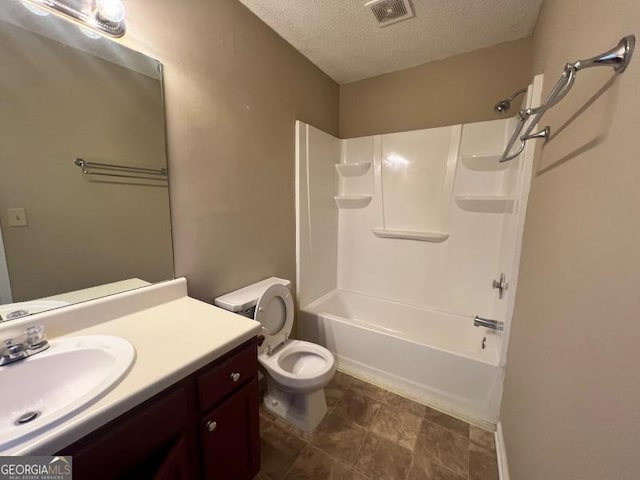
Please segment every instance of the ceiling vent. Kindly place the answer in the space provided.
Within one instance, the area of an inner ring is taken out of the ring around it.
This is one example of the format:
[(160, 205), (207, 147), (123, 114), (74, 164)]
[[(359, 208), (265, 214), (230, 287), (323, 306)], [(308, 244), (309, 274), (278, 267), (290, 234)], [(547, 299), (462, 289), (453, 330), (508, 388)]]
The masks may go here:
[(414, 17), (414, 13), (408, 0), (373, 0), (365, 3), (365, 6), (370, 8), (380, 26), (383, 27), (392, 24)]

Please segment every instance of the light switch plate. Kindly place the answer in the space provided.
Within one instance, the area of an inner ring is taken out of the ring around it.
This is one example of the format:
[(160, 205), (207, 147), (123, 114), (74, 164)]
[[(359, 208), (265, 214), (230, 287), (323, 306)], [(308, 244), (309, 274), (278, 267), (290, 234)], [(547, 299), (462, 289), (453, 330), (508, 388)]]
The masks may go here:
[(8, 208), (8, 213), (9, 223), (8, 221), (10, 227), (16, 227), (27, 226), (27, 219), (26, 212), (24, 208)]

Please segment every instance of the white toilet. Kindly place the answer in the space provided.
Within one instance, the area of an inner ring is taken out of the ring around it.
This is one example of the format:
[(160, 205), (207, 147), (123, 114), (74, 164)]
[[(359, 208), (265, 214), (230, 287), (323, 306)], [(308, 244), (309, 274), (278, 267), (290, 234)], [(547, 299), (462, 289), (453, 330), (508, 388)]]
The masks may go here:
[(254, 319), (261, 323), (264, 340), (258, 351), (258, 360), (267, 378), (267, 391), (264, 397), (264, 407), (296, 427), (305, 431), (311, 431), (320, 423), (327, 411), (324, 388), (333, 378), (335, 371), (335, 360), (331, 352), (319, 345), (303, 341), (289, 339), (294, 319), (294, 304), (290, 291), (291, 282), (280, 278), (271, 277), (215, 299), (215, 305)]

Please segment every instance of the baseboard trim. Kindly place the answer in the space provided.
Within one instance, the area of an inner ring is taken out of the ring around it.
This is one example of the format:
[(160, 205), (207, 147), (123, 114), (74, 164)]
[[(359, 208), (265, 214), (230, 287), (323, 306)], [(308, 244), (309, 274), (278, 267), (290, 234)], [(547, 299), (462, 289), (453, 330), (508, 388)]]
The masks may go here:
[(499, 476), (500, 480), (510, 480), (510, 476), (508, 466), (506, 449), (505, 442), (503, 434), (501, 422), (497, 424), (495, 435), (496, 448)]

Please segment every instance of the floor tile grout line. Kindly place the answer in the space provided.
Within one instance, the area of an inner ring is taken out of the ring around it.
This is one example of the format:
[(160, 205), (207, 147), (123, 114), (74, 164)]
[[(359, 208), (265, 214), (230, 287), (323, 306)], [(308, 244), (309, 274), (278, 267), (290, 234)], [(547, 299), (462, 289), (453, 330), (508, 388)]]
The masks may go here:
[(464, 435), (454, 430), (426, 418), (421, 419), (423, 420), (430, 423), (430, 424), (446, 430), (451, 433), (459, 437), (461, 437), (470, 441), (470, 437), (468, 435)]
[(368, 433), (375, 422), (380, 414), (380, 412), (382, 409), (382, 403), (379, 408), (378, 408), (370, 422), (368, 427), (367, 428)]
[(301, 456), (303, 452), (306, 448), (310, 447), (311, 445), (310, 443), (306, 443), (305, 445), (300, 451), (293, 461), (288, 469), (285, 473), (282, 478), (282, 480), (286, 479), (286, 478), (293, 468), (296, 462)]
[[(325, 454), (330, 458), (346, 466), (350, 469), (353, 469), (353, 464), (350, 465), (341, 460), (327, 452), (323, 449), (316, 445), (314, 445), (310, 440), (309, 444), (313, 447), (319, 450)], [(366, 428), (362, 427), (354, 422), (352, 422), (348, 419), (345, 419), (359, 428), (365, 430), (365, 435), (354, 456), (354, 463), (360, 451), (369, 432)], [(345, 418), (336, 413), (332, 413), (335, 415), (343, 419)]]
[[(460, 477), (466, 478), (464, 480), (469, 480), (470, 474), (470, 438), (464, 436), (443, 426), (436, 423), (432, 422), (427, 419), (423, 418), (422, 420), (430, 423), (444, 429), (457, 436), (467, 440), (467, 448), (468, 458), (466, 475), (460, 475), (445, 465), (436, 457), (428, 457), (428, 460), (433, 463), (434, 463), (443, 468), (447, 471)], [(424, 426), (424, 422), (421, 426), (418, 436), (421, 433)], [(417, 454), (413, 452), (412, 456)], [(417, 446), (417, 440), (416, 443)]]
[(369, 430), (367, 430), (359, 447), (356, 452), (354, 456), (354, 460), (352, 465), (351, 468), (358, 473), (363, 474), (361, 475), (366, 477), (366, 475), (365, 474), (355, 467), (356, 461), (360, 454), (364, 445), (365, 444), (367, 439), (371, 433)]
[(409, 465), (409, 467), (403, 479), (404, 480), (408, 480), (412, 470), (414, 462), (414, 455), (412, 452)]

